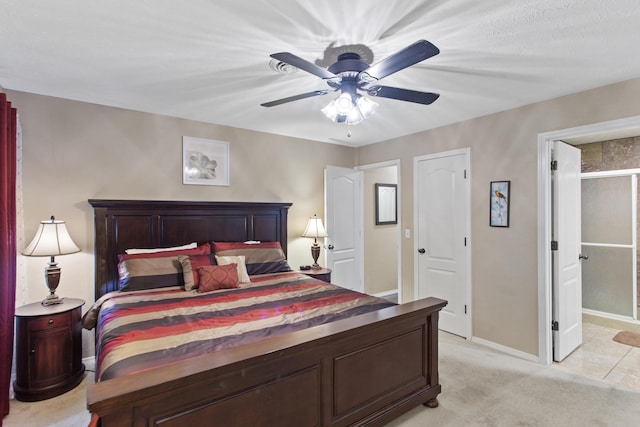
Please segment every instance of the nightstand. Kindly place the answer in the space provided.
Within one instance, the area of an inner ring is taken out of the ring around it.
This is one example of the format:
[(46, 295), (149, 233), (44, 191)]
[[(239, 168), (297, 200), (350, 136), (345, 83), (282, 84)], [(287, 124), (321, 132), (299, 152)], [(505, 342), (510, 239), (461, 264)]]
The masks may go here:
[(38, 302), (16, 308), (16, 377), (14, 389), (16, 399), (23, 401), (38, 401), (57, 396), (70, 390), (79, 384), (84, 376), (85, 367), (82, 361), (82, 342), (81, 309), (85, 302), (81, 299), (65, 298), (62, 303), (48, 306), (43, 306)]
[(318, 269), (314, 270), (315, 269), (305, 270), (299, 270), (300, 273), (307, 275), (316, 279), (331, 283), (331, 275), (332, 269), (323, 268), (322, 269)]

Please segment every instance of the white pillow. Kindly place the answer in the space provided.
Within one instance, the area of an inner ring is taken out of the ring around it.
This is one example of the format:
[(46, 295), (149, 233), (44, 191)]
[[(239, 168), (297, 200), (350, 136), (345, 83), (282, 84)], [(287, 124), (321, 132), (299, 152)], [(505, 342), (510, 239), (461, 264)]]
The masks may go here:
[(233, 263), (237, 264), (238, 277), (240, 283), (250, 283), (250, 279), (246, 268), (245, 257), (244, 255), (236, 256), (217, 256), (216, 254), (215, 258), (218, 265), (224, 265), (233, 264)]
[(192, 243), (181, 246), (172, 247), (166, 248), (160, 248), (138, 249), (129, 249), (125, 250), (125, 254), (132, 254), (153, 253), (164, 252), (168, 251), (188, 249), (197, 248), (197, 241)]

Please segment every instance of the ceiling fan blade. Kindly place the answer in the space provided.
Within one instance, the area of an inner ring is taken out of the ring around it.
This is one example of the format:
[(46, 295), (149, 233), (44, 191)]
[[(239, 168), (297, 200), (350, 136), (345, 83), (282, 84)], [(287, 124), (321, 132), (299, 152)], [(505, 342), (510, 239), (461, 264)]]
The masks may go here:
[(261, 106), (266, 107), (270, 107), (280, 105), (286, 103), (303, 99), (315, 96), (326, 95), (329, 91), (327, 90), (315, 90), (317, 91), (310, 92), (289, 97), (261, 104)]
[(295, 67), (302, 70), (315, 75), (323, 79), (330, 79), (336, 77), (336, 75), (316, 65), (297, 56), (287, 52), (282, 52), (269, 55), (273, 58), (286, 63)]
[(433, 103), (440, 95), (436, 93), (418, 91), (392, 87), (384, 86), (373, 86), (366, 89), (367, 93), (372, 96), (394, 99), (427, 105)]
[(415, 43), (376, 63), (359, 74), (367, 74), (375, 79), (379, 80), (387, 76), (431, 57), (436, 55), (440, 52), (438, 48), (426, 40), (420, 40)]

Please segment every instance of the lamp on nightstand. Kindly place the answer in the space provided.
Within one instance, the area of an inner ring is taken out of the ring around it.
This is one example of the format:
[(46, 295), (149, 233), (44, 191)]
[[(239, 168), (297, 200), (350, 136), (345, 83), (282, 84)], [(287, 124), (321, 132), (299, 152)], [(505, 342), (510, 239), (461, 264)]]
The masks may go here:
[(314, 238), (314, 242), (311, 247), (311, 251), (314, 263), (310, 268), (317, 270), (321, 268), (317, 262), (320, 254), (320, 247), (317, 242), (317, 238), (319, 237), (323, 238), (328, 236), (325, 230), (321, 219), (315, 215), (309, 219), (307, 226), (302, 236), (305, 237), (310, 237)]
[(80, 251), (69, 235), (64, 221), (56, 220), (53, 215), (49, 220), (41, 221), (35, 236), (31, 242), (24, 250), (21, 254), (28, 256), (42, 257), (46, 256), (50, 257), (50, 261), (48, 265), (45, 269), (45, 278), (50, 294), (40, 303), (45, 306), (62, 303), (64, 301), (55, 294), (60, 279), (61, 269), (55, 261), (55, 256), (75, 253)]

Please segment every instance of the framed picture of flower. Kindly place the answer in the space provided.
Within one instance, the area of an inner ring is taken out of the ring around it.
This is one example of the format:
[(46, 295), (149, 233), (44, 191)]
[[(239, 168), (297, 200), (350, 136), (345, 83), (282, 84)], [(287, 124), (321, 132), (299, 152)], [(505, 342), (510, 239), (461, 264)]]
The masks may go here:
[(230, 186), (229, 153), (229, 143), (227, 142), (183, 136), (183, 184), (225, 186)]
[(495, 227), (509, 227), (510, 187), (510, 181), (494, 181), (490, 183), (490, 226)]

